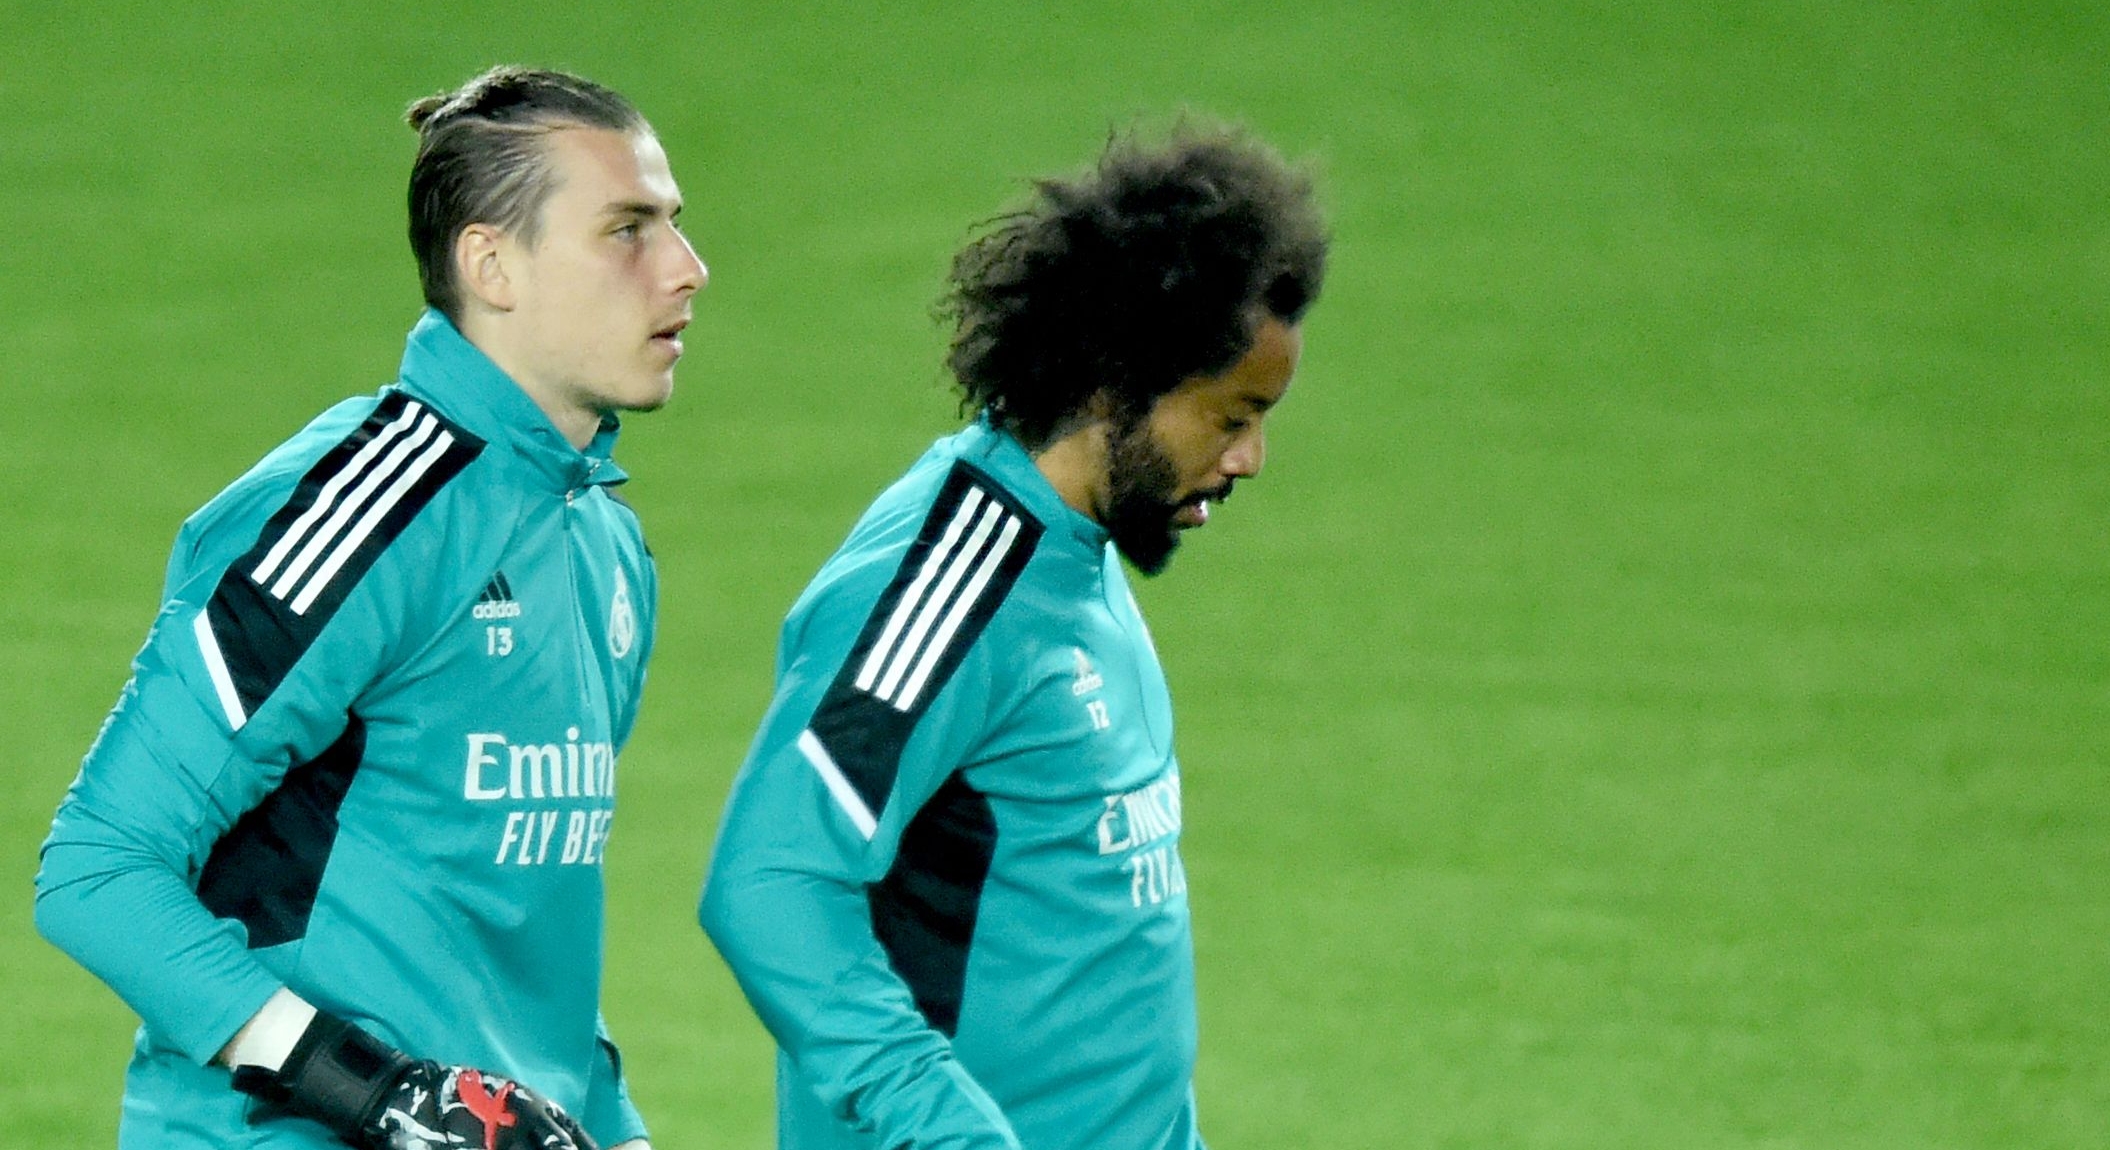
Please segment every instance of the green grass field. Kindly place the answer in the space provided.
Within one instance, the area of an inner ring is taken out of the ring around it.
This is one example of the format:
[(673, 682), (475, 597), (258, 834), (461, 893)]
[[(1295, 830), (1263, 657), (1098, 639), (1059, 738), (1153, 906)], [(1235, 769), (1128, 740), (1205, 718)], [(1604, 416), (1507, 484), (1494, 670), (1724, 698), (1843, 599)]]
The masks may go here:
[(108, 1146), (133, 1016), (30, 927), (35, 848), (153, 613), (166, 549), (182, 517), (327, 402), (390, 380), (418, 301), (400, 217), (412, 141), (401, 105), (500, 59), (575, 67), (627, 91), (659, 126), (689, 199), (688, 228), (713, 269), (671, 409), (631, 424), (624, 454), (666, 584), (661, 643), (610, 858), (609, 1014), (660, 1149), (769, 1146), (769, 1045), (693, 922), (694, 899), (724, 791), (766, 698), (777, 621), (867, 499), (954, 418), (929, 309), (953, 246), (1036, 173), (1081, 164), (1114, 125), (1188, 106), (1239, 119), (1320, 166), (1339, 239), (1297, 387), (1272, 424), (1270, 467), (1143, 593), (1178, 702), (1203, 1005), (1202, 1114), (1215, 1147), (1630, 1150), (2100, 1147), (2110, 1140), (2110, 92), (2110, 11), (2098, 3), (1236, 4), (673, 4), (16, 6), (0, 24), (0, 210), (1, 478), (0, 681), (6, 684), (0, 910), (0, 1143)]

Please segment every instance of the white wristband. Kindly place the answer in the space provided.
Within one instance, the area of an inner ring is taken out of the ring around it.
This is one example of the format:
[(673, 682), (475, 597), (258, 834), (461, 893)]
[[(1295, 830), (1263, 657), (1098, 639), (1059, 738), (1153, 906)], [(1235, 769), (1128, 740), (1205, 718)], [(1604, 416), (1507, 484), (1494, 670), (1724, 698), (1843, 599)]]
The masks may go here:
[(274, 1071), (280, 1069), (293, 1048), (317, 1013), (315, 1008), (288, 989), (281, 987), (223, 1049), (221, 1060), (230, 1067), (251, 1065)]

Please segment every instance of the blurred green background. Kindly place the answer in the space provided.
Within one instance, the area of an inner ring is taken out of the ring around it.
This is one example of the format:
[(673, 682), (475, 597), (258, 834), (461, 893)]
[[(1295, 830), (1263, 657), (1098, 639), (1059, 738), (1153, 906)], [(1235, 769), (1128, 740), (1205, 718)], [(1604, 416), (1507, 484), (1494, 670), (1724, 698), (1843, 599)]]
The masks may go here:
[(2110, 1134), (2110, 13), (2103, 3), (642, 3), (9, 5), (0, 26), (1, 395), (0, 681), (5, 683), (0, 925), (0, 1142), (45, 1146), (109, 1145), (133, 1016), (31, 929), (34, 850), (153, 613), (166, 549), (182, 517), (327, 403), (391, 380), (418, 297), (402, 233), (406, 102), (504, 59), (575, 68), (630, 93), (661, 131), (689, 201), (688, 229), (712, 268), (671, 409), (631, 423), (624, 458), (664, 573), (662, 639), (611, 853), (608, 1012), (661, 1149), (769, 1146), (769, 1044), (693, 923), (693, 901), (725, 788), (764, 704), (778, 619), (869, 497), (955, 419), (930, 306), (965, 227), (1017, 197), (1024, 177), (1088, 160), (1111, 127), (1189, 107), (1236, 119), (1319, 166), (1338, 241), (1297, 388), (1271, 424), (1271, 466), (1143, 594), (1179, 705), (1204, 1025), (1199, 1091), (1212, 1145), (1234, 1148), (2102, 1147)]

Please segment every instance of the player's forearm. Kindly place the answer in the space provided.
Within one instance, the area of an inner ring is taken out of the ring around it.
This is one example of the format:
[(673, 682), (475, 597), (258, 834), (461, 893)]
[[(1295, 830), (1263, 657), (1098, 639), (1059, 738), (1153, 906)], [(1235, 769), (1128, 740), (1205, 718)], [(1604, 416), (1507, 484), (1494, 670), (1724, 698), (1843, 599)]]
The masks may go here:
[(132, 848), (54, 833), (38, 876), (35, 919), (40, 934), (110, 986), (158, 1036), (201, 1064), (214, 1056), (281, 985), (239, 942), (232, 926), (214, 919), (185, 884), (162, 863)]
[(840, 1119), (878, 1136), (878, 1144), (985, 1150), (1016, 1150), (1017, 1140), (996, 1104), (955, 1058), (949, 1041), (924, 1019), (872, 933), (863, 893), (839, 881), (780, 869), (747, 869), (723, 854), (715, 863), (701, 911), (702, 922), (766, 1027), (795, 1064), (805, 1082)]
[[(880, 986), (861, 972), (850, 979), (843, 998), (830, 1003), (806, 1028), (796, 1049), (787, 1048), (802, 1079), (842, 1121), (873, 1136), (876, 1145), (958, 1150), (1019, 1150), (1020, 1144), (1001, 1108), (957, 1058), (947, 1040), (921, 1023), (920, 1014), (910, 1022)], [(874, 997), (860, 997), (859, 985)], [(876, 1017), (875, 1006), (887, 1016)]]

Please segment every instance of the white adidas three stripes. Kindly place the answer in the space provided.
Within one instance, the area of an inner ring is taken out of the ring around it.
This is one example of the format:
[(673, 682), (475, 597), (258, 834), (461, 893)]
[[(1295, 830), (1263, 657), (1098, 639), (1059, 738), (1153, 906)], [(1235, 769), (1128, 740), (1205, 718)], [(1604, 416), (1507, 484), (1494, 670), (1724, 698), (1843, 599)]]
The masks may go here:
[(305, 614), (330, 581), (403, 497), (454, 443), (454, 438), (424, 406), (411, 400), (397, 418), (387, 425), (320, 489), (312, 506), (290, 525), (251, 574), (251, 580), (288, 605), (295, 614)]
[[(247, 577), (295, 614), (303, 617), (378, 527), (457, 441), (436, 416), (416, 401), (408, 401), (403, 410), (323, 483), (309, 507), (286, 528)], [(194, 636), (216, 695), (232, 728), (239, 730), (249, 718), (207, 610), (201, 610), (193, 620)]]
[(1021, 519), (977, 488), (970, 488), (947, 528), (895, 608), (856, 677), (855, 686), (904, 712), (911, 708), (954, 635), (1014, 545), (1021, 528)]

